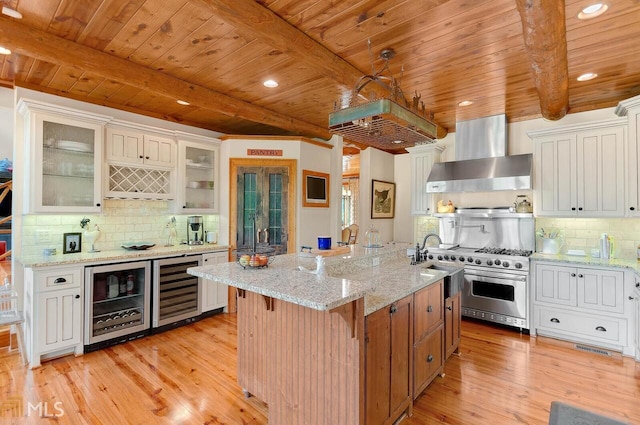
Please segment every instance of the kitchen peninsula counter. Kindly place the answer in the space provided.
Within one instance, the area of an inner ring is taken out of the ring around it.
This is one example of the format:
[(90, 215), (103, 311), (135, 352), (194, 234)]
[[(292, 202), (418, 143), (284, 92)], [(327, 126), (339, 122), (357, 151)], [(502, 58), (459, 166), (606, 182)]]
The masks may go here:
[(365, 423), (365, 317), (374, 312), (443, 279), (448, 273), (440, 270), (426, 270), (427, 264), (411, 265), (406, 255), (407, 244), (389, 244), (382, 248), (368, 249), (353, 245), (349, 254), (324, 258), (326, 275), (319, 276), (311, 272), (316, 269), (316, 259), (299, 253), (276, 256), (268, 267), (253, 269), (230, 263), (190, 268), (188, 273), (237, 288), (238, 364), (238, 380), (246, 396), (253, 395), (269, 405), (269, 424), (298, 424), (307, 423), (339, 425), (356, 425)]

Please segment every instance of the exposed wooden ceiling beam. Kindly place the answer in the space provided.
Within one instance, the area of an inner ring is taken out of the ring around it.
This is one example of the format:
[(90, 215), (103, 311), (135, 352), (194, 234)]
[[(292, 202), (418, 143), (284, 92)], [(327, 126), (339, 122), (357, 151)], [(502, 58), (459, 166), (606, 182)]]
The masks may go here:
[(55, 64), (68, 66), (97, 75), (127, 85), (150, 91), (169, 98), (187, 100), (193, 105), (219, 113), (284, 129), (300, 135), (328, 139), (332, 136), (327, 129), (233, 98), (213, 90), (193, 84), (132, 62), (82, 45), (28, 26), (8, 18), (0, 17), (0, 44), (9, 48), (15, 53), (32, 57)]
[(569, 108), (567, 43), (566, 38), (565, 11), (565, 0), (516, 0), (517, 6), (522, 22), (525, 46), (530, 60), (535, 84), (540, 101), (541, 114), (549, 120), (558, 120), (565, 116)]
[[(364, 73), (285, 20), (255, 0), (200, 0), (201, 3), (213, 9), (218, 17), (229, 23), (238, 29), (285, 53), (289, 54), (314, 69), (319, 73), (341, 85), (346, 89), (353, 90), (354, 86)], [(368, 86), (380, 96), (388, 96), (389, 93), (373, 84)], [(436, 124), (438, 139), (446, 136), (448, 130)], [(441, 0), (432, 3), (435, 7), (445, 1)], [(429, 1), (425, 7), (432, 6)]]

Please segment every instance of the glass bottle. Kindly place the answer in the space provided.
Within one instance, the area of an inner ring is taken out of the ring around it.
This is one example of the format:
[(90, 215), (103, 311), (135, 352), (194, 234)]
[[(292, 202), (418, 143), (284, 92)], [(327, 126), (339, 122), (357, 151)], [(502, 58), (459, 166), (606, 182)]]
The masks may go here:
[(380, 234), (377, 228), (376, 228), (372, 223), (370, 227), (367, 231), (365, 235), (366, 241), (366, 247), (380, 247), (381, 245), (381, 241)]

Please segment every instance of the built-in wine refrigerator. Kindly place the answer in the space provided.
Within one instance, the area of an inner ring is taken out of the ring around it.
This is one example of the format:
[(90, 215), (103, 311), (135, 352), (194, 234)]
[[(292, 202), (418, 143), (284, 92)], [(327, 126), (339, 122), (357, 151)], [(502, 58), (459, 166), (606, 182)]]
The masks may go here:
[(85, 267), (85, 314), (86, 318), (84, 340), (85, 352), (137, 338), (148, 334), (150, 329), (151, 273), (151, 261), (140, 261), (91, 267)]

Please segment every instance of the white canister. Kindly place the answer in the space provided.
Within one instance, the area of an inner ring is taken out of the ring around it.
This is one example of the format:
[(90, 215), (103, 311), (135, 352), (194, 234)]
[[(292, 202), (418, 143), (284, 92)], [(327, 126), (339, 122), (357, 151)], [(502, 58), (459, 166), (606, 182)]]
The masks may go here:
[(217, 232), (213, 232), (210, 231), (206, 232), (206, 242), (209, 243), (213, 244), (217, 243)]

